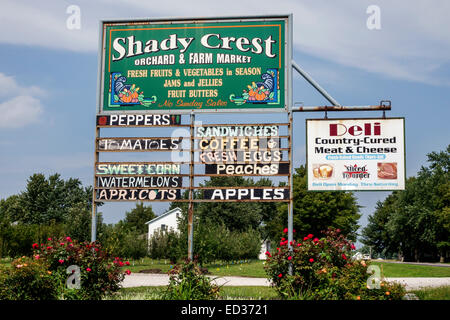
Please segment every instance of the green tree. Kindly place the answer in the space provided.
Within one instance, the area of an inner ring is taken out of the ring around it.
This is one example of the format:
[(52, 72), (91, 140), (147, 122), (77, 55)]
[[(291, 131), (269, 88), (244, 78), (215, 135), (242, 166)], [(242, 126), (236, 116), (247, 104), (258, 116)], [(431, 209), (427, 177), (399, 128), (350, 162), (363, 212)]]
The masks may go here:
[[(42, 174), (33, 174), (27, 181), (26, 189), (19, 194), (0, 200), (0, 254), (13, 256), (29, 254), (31, 242), (41, 243), (49, 237), (68, 235), (75, 239), (90, 240), (90, 218), (92, 202), (92, 187), (83, 187), (80, 180), (72, 178), (64, 180), (57, 174), (51, 175), (47, 178)], [(102, 226), (100, 217), (98, 225), (100, 230)]]
[(390, 256), (395, 253), (399, 248), (398, 243), (394, 241), (392, 234), (387, 230), (386, 226), (395, 210), (398, 199), (398, 190), (390, 194), (383, 202), (378, 200), (374, 214), (368, 217), (368, 224), (362, 231), (362, 235), (361, 242), (366, 245), (371, 247), (373, 251), (384, 256)]
[(47, 180), (43, 174), (34, 174), (28, 179), (26, 189), (20, 196), (20, 203), (23, 209), (21, 216), (17, 217), (20, 222), (27, 224), (45, 224), (51, 221), (58, 223), (64, 223), (68, 215), (68, 209), (82, 203), (85, 208), (89, 210), (92, 204), (92, 187), (84, 188), (82, 186), (80, 180), (71, 178), (65, 181), (57, 174), (51, 175)]
[[(305, 167), (303, 165), (296, 169), (293, 178), (293, 216), (294, 228), (297, 234), (302, 235), (312, 234), (319, 235), (322, 230), (326, 230), (330, 227), (340, 229), (342, 233), (352, 240), (356, 240), (356, 233), (358, 229), (358, 221), (360, 217), (359, 208), (354, 194), (350, 192), (334, 191), (336, 192), (311, 192), (307, 190), (307, 180)], [(269, 222), (267, 226), (271, 239), (279, 239), (282, 235), (282, 230), (287, 227), (288, 205), (284, 203), (278, 206), (278, 213), (276, 218)]]
[(155, 218), (156, 216), (151, 206), (144, 206), (143, 202), (141, 202), (136, 204), (136, 207), (131, 210), (130, 212), (126, 212), (126, 216), (123, 221), (125, 228), (130, 229), (135, 229), (138, 233), (142, 234), (147, 232), (147, 226), (145, 223)]
[[(79, 203), (74, 205), (68, 209), (68, 215), (65, 222), (65, 229), (66, 235), (81, 242), (86, 241), (91, 241), (91, 232), (92, 212), (89, 208), (88, 210), (83, 203)], [(103, 217), (101, 212), (97, 212), (97, 234), (101, 234), (105, 226), (103, 222)]]
[[(429, 167), (422, 166), (416, 177), (409, 177), (406, 182), (405, 190), (392, 193), (380, 206), (369, 220), (369, 224), (363, 231), (363, 244), (374, 246), (378, 251), (384, 248), (392, 252), (398, 250), (404, 259), (418, 261), (427, 257), (439, 255), (442, 262), (450, 249), (450, 216), (449, 212), (450, 194), (450, 177), (449, 173), (450, 161), (450, 145), (445, 151), (433, 152), (427, 155)], [(382, 216), (382, 223), (378, 220)]]
[[(194, 210), (194, 216), (197, 223), (213, 222), (217, 224), (222, 224), (231, 231), (245, 231), (249, 228), (260, 231), (263, 238), (265, 237), (265, 224), (275, 218), (276, 214), (276, 204), (272, 202), (203, 202), (201, 203), (195, 203)], [(231, 177), (211, 177), (210, 180), (200, 184), (201, 187), (236, 187), (273, 186), (271, 179), (261, 179), (255, 182), (253, 179), (236, 176)], [(170, 209), (178, 207), (183, 211), (182, 227), (187, 227), (188, 203), (180, 202), (171, 203)], [(203, 199), (202, 190), (198, 190), (194, 195), (194, 198)], [(188, 199), (188, 192), (184, 192), (183, 197)]]
[(11, 223), (20, 220), (20, 219), (23, 215), (23, 209), (21, 203), (21, 196), (19, 195), (13, 195), (5, 199), (0, 199), (0, 222)]

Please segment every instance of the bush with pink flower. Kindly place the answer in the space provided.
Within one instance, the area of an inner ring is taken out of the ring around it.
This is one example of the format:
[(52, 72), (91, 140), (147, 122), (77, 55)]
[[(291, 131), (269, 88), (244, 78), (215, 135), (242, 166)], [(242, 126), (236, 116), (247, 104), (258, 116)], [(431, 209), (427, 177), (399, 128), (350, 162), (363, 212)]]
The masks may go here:
[[(43, 261), (48, 265), (48, 269), (52, 274), (60, 290), (61, 298), (66, 299), (90, 299), (97, 300), (120, 289), (120, 284), (124, 278), (125, 273), (129, 274), (128, 270), (124, 272), (122, 267), (128, 264), (118, 257), (113, 257), (104, 250), (99, 243), (79, 242), (72, 240), (69, 236), (61, 239), (55, 239), (49, 238), (47, 242), (42, 244), (33, 244), (33, 259)], [(68, 267), (75, 266), (80, 273), (78, 280), (72, 279), (70, 272), (68, 274)], [(68, 281), (77, 281), (79, 280), (79, 289), (75, 289), (68, 285)]]
[(367, 280), (371, 275), (367, 273), (368, 263), (351, 260), (352, 252), (355, 248), (354, 244), (341, 234), (339, 229), (329, 229), (323, 233), (323, 237), (319, 238), (311, 234), (304, 236), (302, 240), (289, 242), (282, 237), (280, 244), (273, 253), (266, 252), (267, 259), (265, 268), (273, 287), (277, 290), (282, 299), (329, 300), (356, 299), (380, 299), (384, 300), (401, 299), (405, 293), (404, 287), (398, 284), (382, 282), (378, 289), (367, 286)]
[(58, 286), (55, 286), (55, 280), (52, 272), (48, 270), (47, 264), (41, 260), (23, 256), (12, 261), (10, 267), (2, 266), (0, 268), (0, 300), (56, 300), (60, 297)]

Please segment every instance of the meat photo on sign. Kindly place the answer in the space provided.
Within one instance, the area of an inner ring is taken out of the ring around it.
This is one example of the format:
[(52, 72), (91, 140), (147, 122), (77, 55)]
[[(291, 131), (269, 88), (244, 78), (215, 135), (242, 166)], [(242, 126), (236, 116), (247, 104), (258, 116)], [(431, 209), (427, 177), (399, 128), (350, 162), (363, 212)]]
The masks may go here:
[(397, 163), (393, 162), (395, 163), (377, 163), (378, 168), (377, 173), (378, 171), (378, 178), (381, 179), (397, 179)]

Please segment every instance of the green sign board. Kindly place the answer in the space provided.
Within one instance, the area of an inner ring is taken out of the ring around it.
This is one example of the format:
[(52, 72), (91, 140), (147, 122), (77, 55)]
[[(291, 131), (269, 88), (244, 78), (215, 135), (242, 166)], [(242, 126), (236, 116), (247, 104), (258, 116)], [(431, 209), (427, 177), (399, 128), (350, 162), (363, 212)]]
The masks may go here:
[(131, 112), (156, 112), (173, 113), (205, 112), (227, 111), (238, 112), (242, 110), (257, 112), (263, 110), (269, 112), (287, 110), (287, 86), (288, 36), (288, 16), (284, 17), (206, 19), (190, 20), (124, 21), (102, 22), (102, 49), (99, 89), (100, 93), (98, 110), (100, 114)]

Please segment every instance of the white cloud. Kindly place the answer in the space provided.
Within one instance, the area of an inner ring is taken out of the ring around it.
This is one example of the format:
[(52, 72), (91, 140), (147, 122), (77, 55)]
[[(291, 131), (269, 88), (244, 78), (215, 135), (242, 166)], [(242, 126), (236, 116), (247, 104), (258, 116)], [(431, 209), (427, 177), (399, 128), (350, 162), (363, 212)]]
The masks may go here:
[[(426, 0), (405, 1), (373, 0), (342, 0), (338, 1), (318, 0), (277, 0), (276, 5), (271, 1), (251, 0), (244, 1), (232, 0), (224, 2), (205, 0), (196, 1), (168, 0), (155, 4), (155, 1), (126, 0), (77, 1), (77, 2), (51, 0), (43, 2), (30, 2), (25, 5), (16, 0), (3, 0), (0, 15), (0, 28), (9, 31), (0, 33), (0, 43), (13, 43), (84, 52), (96, 52), (98, 48), (98, 22), (102, 19), (141, 17), (182, 17), (260, 15), (294, 13), (294, 47), (297, 53), (306, 53), (328, 61), (393, 78), (437, 85), (450, 85), (450, 77), (441, 71), (450, 64), (450, 29), (447, 25), (447, 14), (450, 10), (450, 2), (446, 0), (435, 0), (432, 5)], [(65, 11), (70, 4), (77, 4), (81, 10), (81, 30), (69, 30), (65, 24), (69, 16)], [(381, 10), (381, 30), (369, 30), (365, 24), (369, 16), (366, 12), (367, 6), (377, 4)], [(301, 56), (297, 55), (296, 62), (302, 66)]]
[[(18, 84), (13, 77), (0, 73), (0, 128), (18, 128), (37, 122), (43, 111), (43, 107), (38, 97), (43, 96), (47, 93), (37, 86), (23, 87)], [(26, 94), (21, 94), (22, 92), (26, 92)]]
[(39, 100), (30, 96), (18, 96), (4, 102), (0, 103), (0, 128), (16, 128), (25, 126), (38, 121), (39, 117), (43, 110), (41, 104)]

